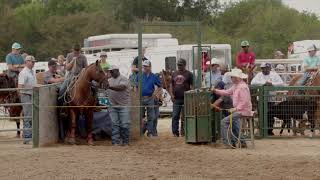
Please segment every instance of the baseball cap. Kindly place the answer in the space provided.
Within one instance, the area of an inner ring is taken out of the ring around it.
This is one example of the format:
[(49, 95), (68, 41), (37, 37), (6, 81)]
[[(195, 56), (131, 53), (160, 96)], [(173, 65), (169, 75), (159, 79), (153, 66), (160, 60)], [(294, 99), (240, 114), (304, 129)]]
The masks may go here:
[(315, 45), (313, 45), (309, 47), (308, 46), (307, 51), (316, 51), (317, 49)]
[(119, 67), (115, 65), (111, 65), (109, 69), (107, 70), (112, 70), (119, 69)]
[(16, 42), (12, 44), (12, 49), (21, 49), (22, 48), (21, 44), (20, 44)]
[(25, 61), (31, 61), (36, 62), (35, 58), (33, 57), (35, 56), (28, 55), (27, 57), (26, 55)]
[(151, 62), (149, 60), (145, 60), (144, 62), (143, 60), (142, 66), (149, 66), (150, 67), (151, 66)]
[(57, 64), (55, 60), (52, 60), (48, 61), (48, 66), (56, 66)]
[(187, 65), (186, 64), (186, 60), (181, 58), (179, 59), (177, 64)]
[(265, 63), (265, 62), (261, 64), (260, 67), (263, 68), (267, 67), (271, 68), (271, 64), (269, 63)]
[(107, 53), (104, 51), (103, 50), (100, 54), (100, 57), (105, 56), (107, 56)]
[(245, 40), (241, 42), (241, 47), (243, 47), (250, 46), (249, 41)]

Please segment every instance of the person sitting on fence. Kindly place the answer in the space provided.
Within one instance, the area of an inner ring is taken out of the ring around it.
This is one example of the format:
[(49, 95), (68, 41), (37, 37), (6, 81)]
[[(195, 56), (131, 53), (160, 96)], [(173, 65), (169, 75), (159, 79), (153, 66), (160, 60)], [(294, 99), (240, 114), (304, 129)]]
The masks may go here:
[[(32, 88), (36, 86), (37, 84), (36, 75), (33, 69), (34, 65), (36, 61), (34, 57), (32, 56), (27, 56), (25, 59), (25, 66), (23, 70), (19, 73), (18, 82), (18, 88)], [(23, 124), (23, 129), (27, 129), (32, 128), (32, 118), (32, 105), (28, 104), (24, 104), (23, 106), (22, 104), (24, 117)], [(32, 103), (32, 91), (31, 89), (29, 90), (21, 90), (20, 93), (21, 103)], [(28, 144), (31, 140), (32, 136), (32, 130), (24, 130), (23, 136), (24, 140), (24, 144)]]
[(63, 82), (65, 79), (59, 75), (57, 73), (57, 65), (56, 61), (52, 60), (51, 59), (48, 63), (48, 72), (47, 70), (44, 74), (44, 84), (48, 84), (59, 83)]
[(219, 68), (220, 61), (218, 59), (214, 58), (212, 58), (211, 61), (212, 62), (208, 61), (207, 60), (208, 70), (205, 75), (205, 84), (207, 88), (214, 87), (222, 80), (222, 76), (220, 71)]
[[(129, 78), (130, 80), (131, 86), (135, 88), (135, 90), (138, 86), (137, 80), (138, 78), (139, 66), (138, 68), (139, 60), (139, 56), (138, 56), (136, 57), (135, 57), (132, 63), (131, 68), (132, 73)], [(145, 62), (143, 61), (148, 60), (145, 56), (146, 48), (142, 48), (142, 62)]]
[[(239, 135), (240, 127), (240, 118), (243, 116), (252, 116), (252, 108), (250, 92), (248, 85), (241, 79), (247, 78), (247, 75), (243, 73), (240, 69), (233, 69), (230, 73), (231, 78), (233, 83), (232, 87), (226, 90), (219, 90), (212, 87), (212, 92), (222, 96), (232, 96), (233, 103), (233, 107), (228, 111), (232, 114), (222, 119), (221, 124), (221, 135), (223, 140), (224, 148), (235, 148), (238, 141), (237, 139)], [(229, 136), (228, 131), (230, 124), (230, 120), (232, 117), (232, 122), (231, 137)], [(242, 137), (240, 139), (242, 147), (246, 147), (246, 144)], [(229, 137), (232, 140), (229, 144)]]
[(241, 44), (242, 51), (237, 54), (236, 61), (236, 67), (242, 70), (243, 70), (247, 68), (253, 68), (255, 65), (255, 56), (254, 52), (249, 52), (249, 49), (250, 45), (248, 41), (242, 41)]
[(129, 88), (130, 88), (130, 84), (127, 78), (120, 74), (119, 67), (113, 65), (108, 68), (111, 76), (108, 81), (109, 83), (108, 91), (109, 99), (111, 104), (110, 113), (112, 121), (112, 143), (114, 146), (121, 145), (129, 145), (130, 125), (130, 101), (131, 103)]
[(259, 72), (253, 79), (252, 78), (251, 85), (266, 86), (283, 86), (284, 84), (283, 80), (281, 78), (276, 71), (271, 71), (271, 64), (267, 63), (262, 63), (260, 66), (260, 67), (262, 71), (263, 72)]
[(307, 48), (309, 55), (308, 57), (304, 59), (303, 63), (304, 71), (303, 78), (301, 79), (299, 84), (303, 86), (304, 86), (312, 75), (312, 72), (317, 72), (320, 67), (320, 58), (316, 55), (317, 51), (317, 49), (315, 45), (311, 45), (308, 49)]
[(20, 53), (22, 46), (18, 43), (13, 43), (12, 46), (12, 52), (7, 55), (6, 58), (6, 63), (8, 67), (8, 71), (7, 75), (12, 78), (14, 78), (16, 84), (17, 84), (19, 72), (24, 68), (25, 64), (24, 65), (24, 60), (21, 54)]

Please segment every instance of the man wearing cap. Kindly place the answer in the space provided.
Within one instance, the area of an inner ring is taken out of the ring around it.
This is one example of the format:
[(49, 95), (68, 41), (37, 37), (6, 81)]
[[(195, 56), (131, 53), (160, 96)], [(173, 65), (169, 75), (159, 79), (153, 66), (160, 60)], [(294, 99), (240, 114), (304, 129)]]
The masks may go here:
[[(233, 103), (233, 107), (229, 111), (233, 114), (224, 118), (221, 122), (221, 135), (223, 139), (224, 147), (225, 148), (235, 147), (238, 139), (234, 138), (239, 136), (240, 126), (240, 118), (243, 116), (252, 116), (252, 108), (250, 91), (248, 85), (241, 79), (247, 78), (247, 75), (243, 73), (240, 69), (232, 69), (232, 71), (228, 74), (230, 74), (233, 85), (230, 89), (226, 90), (218, 90), (212, 87), (212, 92), (222, 96), (232, 96)], [(229, 145), (228, 133), (228, 128), (230, 124), (230, 119), (232, 115), (232, 132), (234, 136), (229, 137), (231, 141)], [(241, 143), (243, 147), (247, 147), (245, 142), (241, 137), (240, 139)]]
[[(143, 106), (146, 106), (147, 112), (147, 117), (146, 130), (148, 131), (147, 135), (148, 137), (157, 136), (156, 131), (156, 127), (154, 126), (154, 122), (156, 118), (155, 110), (154, 105), (155, 107), (155, 101), (153, 95), (153, 94), (155, 90), (155, 86), (161, 88), (161, 83), (160, 79), (156, 75), (151, 72), (151, 63), (149, 60), (145, 60), (142, 64), (143, 68), (142, 77), (142, 102)], [(137, 83), (139, 79), (138, 77), (137, 81)]]
[(120, 74), (119, 67), (112, 65), (108, 69), (112, 77), (107, 81), (109, 82), (108, 93), (109, 99), (111, 104), (110, 113), (112, 121), (112, 145), (129, 145), (130, 123), (130, 94), (129, 90), (130, 86), (129, 82), (127, 78)]
[(48, 63), (48, 72), (47, 70), (44, 74), (44, 84), (48, 84), (57, 83), (63, 82), (65, 80), (64, 78), (59, 76), (57, 73), (57, 65), (56, 61), (52, 60), (51, 59)]
[(211, 61), (207, 61), (207, 65), (209, 65), (209, 68), (207, 73), (206, 71), (205, 79), (205, 83), (206, 87), (214, 87), (222, 80), (222, 76), (220, 71), (219, 69), (219, 65), (220, 63), (218, 59), (214, 58), (212, 58)]
[(315, 72), (319, 70), (320, 66), (320, 58), (316, 55), (317, 51), (317, 49), (315, 45), (313, 45), (308, 48), (308, 50), (307, 48), (309, 55), (308, 57), (304, 59), (303, 63), (304, 71), (305, 71), (303, 77), (300, 81), (300, 85), (302, 85), (303, 86), (311, 76), (313, 71), (314, 72)]
[(178, 68), (178, 71), (173, 72), (172, 78), (169, 89), (169, 93), (171, 97), (173, 103), (172, 127), (172, 132), (175, 137), (179, 137), (179, 120), (181, 116), (181, 120), (180, 135), (184, 137), (184, 113), (183, 109), (184, 103), (184, 93), (189, 90), (193, 89), (193, 75), (190, 71), (186, 70), (186, 60), (181, 58), (179, 60), (177, 64)]
[(236, 63), (237, 68), (244, 70), (244, 69), (249, 68), (254, 68), (255, 62), (255, 54), (253, 52), (249, 52), (249, 49), (250, 45), (248, 41), (242, 41), (241, 43), (242, 51), (237, 54)]
[(62, 85), (61, 85), (59, 93), (59, 97), (62, 97), (64, 94), (68, 86), (73, 78), (74, 77), (78, 75), (79, 75), (83, 68), (85, 68), (89, 65), (85, 56), (81, 54), (81, 49), (79, 44), (75, 44), (73, 48), (73, 52), (68, 54), (66, 59), (66, 69), (68, 72), (66, 79)]
[(19, 43), (13, 43), (12, 46), (12, 52), (7, 55), (6, 58), (6, 63), (8, 67), (8, 76), (14, 78), (17, 84), (17, 80), (19, 72), (24, 68), (24, 60), (20, 53), (20, 51), (22, 47)]
[[(27, 56), (25, 59), (25, 66), (21, 72), (19, 73), (18, 82), (18, 87), (21, 88), (32, 88), (37, 85), (36, 75), (33, 69), (34, 65), (36, 61), (34, 57), (32, 56)], [(23, 123), (23, 128), (25, 129), (32, 128), (32, 119), (30, 118), (32, 115), (32, 106), (28, 104), (29, 105), (22, 105), (23, 107), (24, 118)], [(21, 102), (24, 103), (31, 103), (32, 99), (32, 90), (21, 90), (20, 93)], [(24, 138), (24, 144), (28, 144), (30, 141), (32, 137), (32, 131), (30, 130), (25, 130), (23, 134)]]
[(276, 72), (272, 71), (271, 70), (271, 64), (267, 63), (262, 63), (260, 67), (261, 67), (262, 72), (260, 72), (252, 79), (251, 84), (252, 85), (256, 85), (261, 86), (265, 85), (266, 86), (283, 86), (284, 84), (284, 83), (280, 76)]

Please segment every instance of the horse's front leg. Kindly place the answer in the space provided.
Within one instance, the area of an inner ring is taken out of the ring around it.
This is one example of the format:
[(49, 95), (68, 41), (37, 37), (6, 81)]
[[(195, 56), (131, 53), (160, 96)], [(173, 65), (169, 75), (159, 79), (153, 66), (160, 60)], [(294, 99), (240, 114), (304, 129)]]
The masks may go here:
[(77, 117), (77, 113), (75, 109), (70, 109), (71, 122), (70, 137), (68, 137), (68, 141), (67, 142), (71, 144), (75, 144), (76, 140), (75, 139), (76, 130), (77, 124), (76, 125)]
[(86, 112), (86, 113), (87, 131), (87, 141), (88, 145), (94, 145), (93, 140), (93, 133), (92, 135), (93, 127), (93, 110), (91, 109)]

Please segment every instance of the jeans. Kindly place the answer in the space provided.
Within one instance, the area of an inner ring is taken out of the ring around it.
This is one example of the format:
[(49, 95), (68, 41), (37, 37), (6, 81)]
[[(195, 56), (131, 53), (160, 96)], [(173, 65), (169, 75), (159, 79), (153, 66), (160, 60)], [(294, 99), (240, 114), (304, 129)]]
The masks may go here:
[(142, 105), (144, 106), (148, 106), (146, 107), (147, 108), (143, 107), (143, 115), (144, 113), (146, 108), (147, 112), (147, 117), (146, 130), (148, 131), (147, 135), (151, 135), (156, 136), (156, 133), (154, 131), (154, 122), (156, 118), (155, 112), (155, 108), (153, 107), (155, 102), (154, 98), (150, 97), (151, 98), (144, 98), (142, 101)]
[[(228, 130), (230, 123), (230, 115), (222, 119), (221, 124), (221, 134), (223, 141), (224, 144), (229, 144), (228, 138), (231, 139), (231, 144), (235, 144), (239, 141), (237, 139), (239, 136), (240, 126), (240, 122), (241, 114), (237, 112), (234, 112), (232, 115), (232, 134), (228, 132)], [(243, 138), (241, 136), (240, 140), (242, 144), (245, 144), (245, 142)]]
[(155, 108), (154, 109), (155, 113), (155, 117), (153, 125), (154, 129), (154, 135), (157, 136), (158, 135), (157, 130), (158, 119), (160, 116), (159, 105), (159, 101), (157, 100), (155, 100)]
[[(172, 126), (172, 133), (175, 135), (179, 136), (179, 126), (180, 114), (184, 115), (184, 100), (182, 100), (176, 99), (173, 105)], [(183, 125), (182, 125), (181, 130), (182, 131), (184, 131)], [(183, 121), (183, 117), (181, 121), (181, 122)], [(185, 132), (181, 132), (182, 134)], [(182, 124), (184, 123), (180, 123)]]
[(112, 144), (120, 144), (122, 139), (122, 143), (125, 144), (129, 144), (130, 126), (130, 111), (129, 107), (112, 107), (110, 108), (110, 112), (112, 123)]
[[(32, 118), (25, 118), (27, 117), (31, 117), (32, 115), (32, 105), (22, 105), (23, 109), (24, 117), (25, 117), (23, 121), (23, 129), (32, 128)], [(32, 130), (24, 130), (23, 133), (24, 142), (29, 142), (32, 137)], [(31, 95), (21, 94), (20, 99), (21, 97), (21, 103), (31, 103), (32, 101), (32, 97)]]
[(299, 81), (299, 85), (304, 86), (307, 81), (310, 77), (310, 73), (305, 72), (303, 75), (302, 79)]

